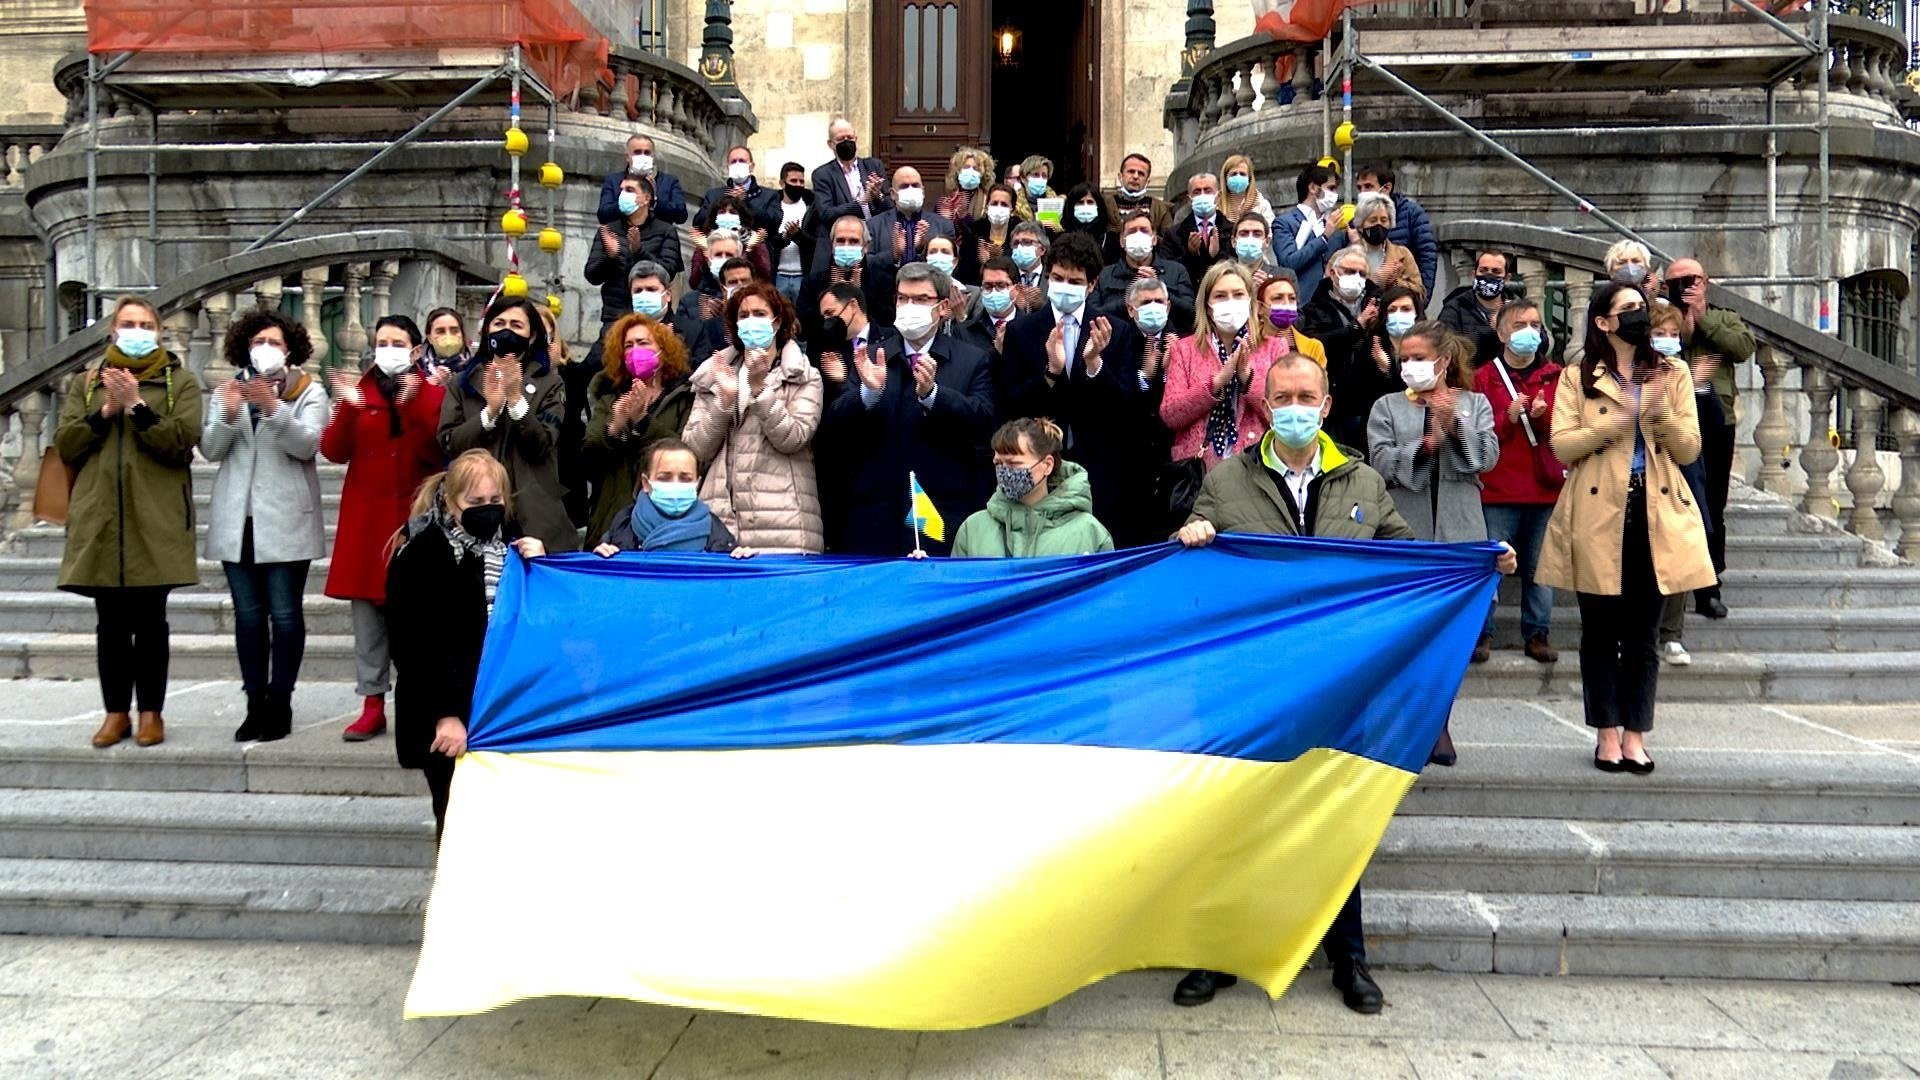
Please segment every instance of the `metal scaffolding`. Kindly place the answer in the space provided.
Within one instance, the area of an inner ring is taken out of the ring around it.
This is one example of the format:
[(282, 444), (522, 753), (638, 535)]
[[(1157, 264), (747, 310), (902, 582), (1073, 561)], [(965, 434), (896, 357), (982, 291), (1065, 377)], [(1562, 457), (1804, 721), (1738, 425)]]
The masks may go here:
[[(1393, 66), (1363, 51), (1351, 4), (1342, 9), (1339, 49), (1323, 42), (1322, 63), (1326, 87), (1341, 86), (1341, 122), (1353, 122), (1353, 78), (1358, 71), (1369, 74), (1536, 179), (1600, 224), (1597, 228), (1574, 231), (1609, 232), (1645, 245), (1655, 256), (1671, 262), (1673, 256), (1506, 145), (1505, 141), (1558, 136), (1592, 137), (1605, 134), (1764, 134), (1766, 171), (1765, 219), (1757, 222), (1647, 226), (1647, 232), (1764, 231), (1767, 235), (1767, 266), (1765, 275), (1716, 279), (1722, 284), (1777, 285), (1818, 285), (1817, 324), (1821, 333), (1834, 333), (1832, 252), (1828, 243), (1816, 243), (1817, 267), (1814, 277), (1780, 275), (1776, 240), (1782, 227), (1778, 209), (1779, 134), (1812, 132), (1818, 136), (1819, 230), (1823, 239), (1830, 232), (1831, 168), (1829, 93), (1831, 57), (1826, 0), (1810, 4), (1808, 36), (1749, 0), (1730, 0), (1780, 35), (1798, 54), (1765, 80), (1765, 122), (1754, 124), (1652, 124), (1617, 126), (1589, 125), (1530, 128), (1478, 128), (1404, 77)], [(1817, 59), (1817, 91), (1813, 122), (1778, 123), (1775, 98), (1778, 87)], [(1524, 63), (1557, 63), (1570, 72), (1584, 63), (1656, 58), (1626, 46), (1609, 50), (1529, 49)], [(1512, 53), (1448, 54), (1442, 62), (1465, 68), (1518, 62)], [(1332, 154), (1335, 147), (1331, 94), (1323, 94), (1323, 153)], [(1351, 143), (1344, 150), (1343, 184), (1348, 202), (1355, 196)], [(1367, 139), (1424, 137), (1431, 131), (1368, 132)], [(1715, 44), (1701, 44), (1695, 50), (1702, 60), (1715, 57)], [(1660, 60), (1672, 60), (1671, 50), (1661, 50)]]

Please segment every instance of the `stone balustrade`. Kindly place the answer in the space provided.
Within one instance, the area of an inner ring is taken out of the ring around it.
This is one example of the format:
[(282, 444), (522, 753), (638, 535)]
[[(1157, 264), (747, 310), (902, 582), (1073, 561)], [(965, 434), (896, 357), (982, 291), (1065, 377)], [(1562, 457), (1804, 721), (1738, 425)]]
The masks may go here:
[(756, 122), (744, 99), (719, 97), (695, 71), (656, 54), (623, 46), (615, 46), (608, 56), (613, 85), (603, 84), (567, 103), (570, 108), (647, 126), (679, 136), (701, 148), (709, 160), (722, 157), (727, 147), (742, 142), (755, 130)]
[(65, 130), (57, 127), (0, 126), (0, 162), (4, 162), (4, 179), (0, 181), (0, 190), (19, 190), (25, 185), (25, 170), (56, 145)]

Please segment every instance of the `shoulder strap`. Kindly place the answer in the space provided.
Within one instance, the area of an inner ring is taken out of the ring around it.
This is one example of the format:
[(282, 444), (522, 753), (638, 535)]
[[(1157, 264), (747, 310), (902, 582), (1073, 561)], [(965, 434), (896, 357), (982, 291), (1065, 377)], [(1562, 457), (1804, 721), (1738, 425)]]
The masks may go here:
[[(1493, 365), (1512, 401), (1517, 401), (1519, 397), (1516, 387), (1510, 376), (1504, 359), (1495, 357)], [(1520, 419), (1521, 424), (1530, 446), (1538, 447), (1539, 442), (1526, 411), (1523, 410)]]

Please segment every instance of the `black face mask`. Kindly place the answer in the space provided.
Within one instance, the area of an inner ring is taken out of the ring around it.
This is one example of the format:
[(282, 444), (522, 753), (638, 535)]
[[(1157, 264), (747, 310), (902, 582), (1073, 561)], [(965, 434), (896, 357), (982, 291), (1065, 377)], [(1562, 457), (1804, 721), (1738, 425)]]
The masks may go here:
[(1699, 279), (1692, 277), (1667, 280), (1665, 287), (1666, 296), (1673, 305), (1684, 308), (1686, 302), (1685, 294)]
[(527, 337), (509, 329), (502, 329), (490, 332), (488, 339), (488, 345), (491, 355), (495, 357), (525, 357), (532, 343)]
[(835, 156), (842, 161), (852, 161), (857, 155), (857, 142), (852, 139), (847, 139), (835, 145)]
[(808, 189), (804, 185), (790, 184), (784, 186), (784, 191), (786, 199), (798, 201), (802, 199)]
[(1499, 296), (1504, 289), (1505, 281), (1503, 277), (1492, 275), (1475, 275), (1474, 288), (1477, 295), (1483, 298), (1491, 299)]
[(1646, 346), (1650, 340), (1650, 316), (1644, 308), (1623, 313), (1617, 317), (1618, 324), (1615, 334), (1621, 341), (1636, 347)]
[(503, 526), (506, 512), (504, 506), (495, 504), (486, 504), (467, 508), (460, 513), (460, 528), (468, 534), (479, 541), (489, 541), (495, 538)]
[(841, 316), (831, 316), (823, 319), (820, 324), (820, 333), (824, 342), (839, 343), (847, 341), (848, 331), (847, 325)]
[(1390, 230), (1385, 226), (1370, 226), (1360, 231), (1363, 239), (1371, 246), (1381, 246), (1387, 243)]

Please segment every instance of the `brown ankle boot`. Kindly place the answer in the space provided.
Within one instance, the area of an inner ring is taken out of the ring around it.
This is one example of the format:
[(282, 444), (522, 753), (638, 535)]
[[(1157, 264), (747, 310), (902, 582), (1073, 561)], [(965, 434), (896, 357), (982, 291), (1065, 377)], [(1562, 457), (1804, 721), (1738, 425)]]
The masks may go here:
[(164, 722), (160, 712), (144, 711), (139, 714), (138, 727), (134, 737), (137, 745), (144, 747), (156, 745), (164, 741)]
[(114, 712), (107, 714), (101, 726), (93, 736), (91, 741), (94, 748), (107, 748), (115, 745), (127, 738), (132, 727), (130, 714), (125, 712)]

